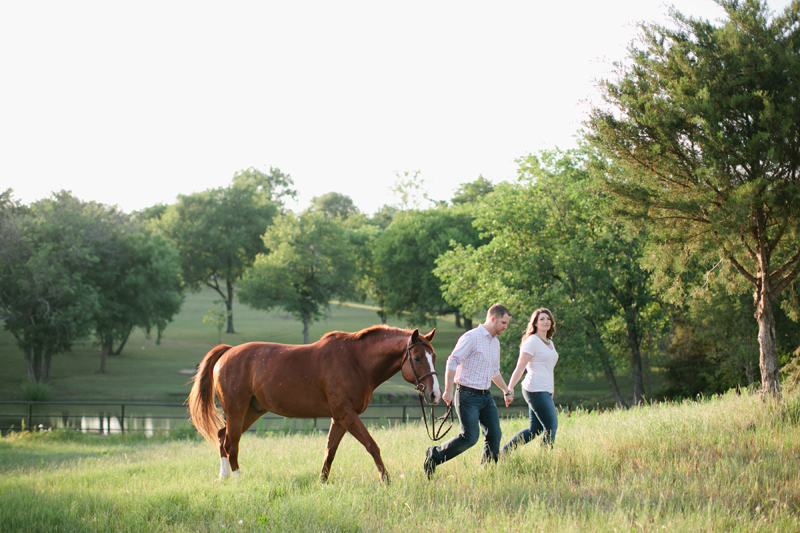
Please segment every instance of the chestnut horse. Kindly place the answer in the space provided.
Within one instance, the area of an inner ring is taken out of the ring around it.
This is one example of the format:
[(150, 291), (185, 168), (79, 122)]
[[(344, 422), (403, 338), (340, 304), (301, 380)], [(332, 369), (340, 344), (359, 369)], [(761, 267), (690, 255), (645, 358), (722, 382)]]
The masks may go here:
[[(379, 448), (358, 415), (364, 412), (368, 406), (375, 388), (401, 370), (405, 381), (416, 385), (428, 404), (438, 404), (441, 393), (435, 370), (435, 353), (430, 343), (434, 336), (435, 329), (423, 337), (416, 328), (412, 331), (385, 326), (376, 326), (354, 333), (332, 332), (310, 345), (289, 345), (253, 342), (236, 346), (220, 345), (209, 351), (198, 367), (191, 392), (187, 400), (193, 424), (215, 448), (218, 444), (221, 460), (220, 479), (240, 474), (238, 459), (240, 436), (264, 413), (271, 412), (284, 417), (301, 418), (332, 417), (321, 475), (322, 481), (327, 479), (337, 449), (345, 431), (349, 431), (373, 457), (381, 479), (388, 482), (389, 477), (381, 457)], [(225, 415), (224, 421), (214, 402), (215, 391)]]

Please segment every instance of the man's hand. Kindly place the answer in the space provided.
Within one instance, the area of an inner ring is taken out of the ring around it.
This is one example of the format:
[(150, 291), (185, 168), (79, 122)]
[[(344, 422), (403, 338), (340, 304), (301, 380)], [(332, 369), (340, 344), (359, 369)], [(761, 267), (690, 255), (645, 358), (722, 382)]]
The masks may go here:
[(453, 392), (452, 390), (448, 390), (446, 389), (442, 396), (442, 400), (444, 401), (446, 405), (450, 406), (453, 400)]

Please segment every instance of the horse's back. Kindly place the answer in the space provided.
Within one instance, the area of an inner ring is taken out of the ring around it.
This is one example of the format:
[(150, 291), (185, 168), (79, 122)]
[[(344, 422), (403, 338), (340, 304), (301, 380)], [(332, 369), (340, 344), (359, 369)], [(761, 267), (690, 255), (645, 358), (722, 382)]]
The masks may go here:
[(264, 371), (268, 371), (272, 368), (280, 367), (281, 370), (286, 371), (294, 367), (302, 367), (310, 365), (320, 365), (325, 363), (327, 359), (324, 354), (320, 352), (317, 343), (306, 345), (293, 345), (263, 342), (250, 342), (233, 347), (226, 352), (220, 362), (228, 366), (246, 366)]
[[(264, 410), (287, 417), (312, 417), (331, 416), (331, 404), (346, 398), (355, 399), (357, 404), (356, 409), (361, 412), (365, 409), (372, 391), (368, 384), (369, 378), (354, 358), (348, 356), (347, 349), (331, 339), (323, 339), (308, 345), (290, 345), (274, 343), (254, 342), (239, 345), (228, 350), (220, 360), (215, 371), (215, 378), (224, 395), (241, 396), (241, 401), (252, 396)], [(366, 401), (359, 400), (366, 396)]]

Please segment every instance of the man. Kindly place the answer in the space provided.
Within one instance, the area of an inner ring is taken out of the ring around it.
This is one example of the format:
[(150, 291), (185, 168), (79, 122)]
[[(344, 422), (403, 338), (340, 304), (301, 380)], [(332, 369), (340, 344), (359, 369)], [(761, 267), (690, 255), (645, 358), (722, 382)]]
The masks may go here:
[(484, 323), (461, 336), (446, 363), (445, 388), (442, 398), (448, 406), (455, 400), (455, 409), (461, 425), (461, 433), (440, 446), (427, 448), (424, 469), (429, 479), (437, 466), (453, 458), (470, 448), (479, 440), (479, 426), (485, 437), (481, 462), (497, 461), (501, 436), (497, 407), (489, 390), (493, 381), (503, 392), (507, 407), (513, 399), (513, 391), (508, 389), (500, 373), (500, 345), (497, 336), (507, 329), (511, 316), (510, 310), (499, 304), (494, 304), (488, 311)]

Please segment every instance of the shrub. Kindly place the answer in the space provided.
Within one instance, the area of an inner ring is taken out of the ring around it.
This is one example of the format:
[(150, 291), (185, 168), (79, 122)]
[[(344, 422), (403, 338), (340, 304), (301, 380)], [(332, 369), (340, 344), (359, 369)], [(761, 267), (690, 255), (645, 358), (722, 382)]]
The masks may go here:
[(25, 383), (22, 387), (22, 399), (28, 401), (47, 401), (53, 396), (49, 385), (43, 382), (34, 381)]

